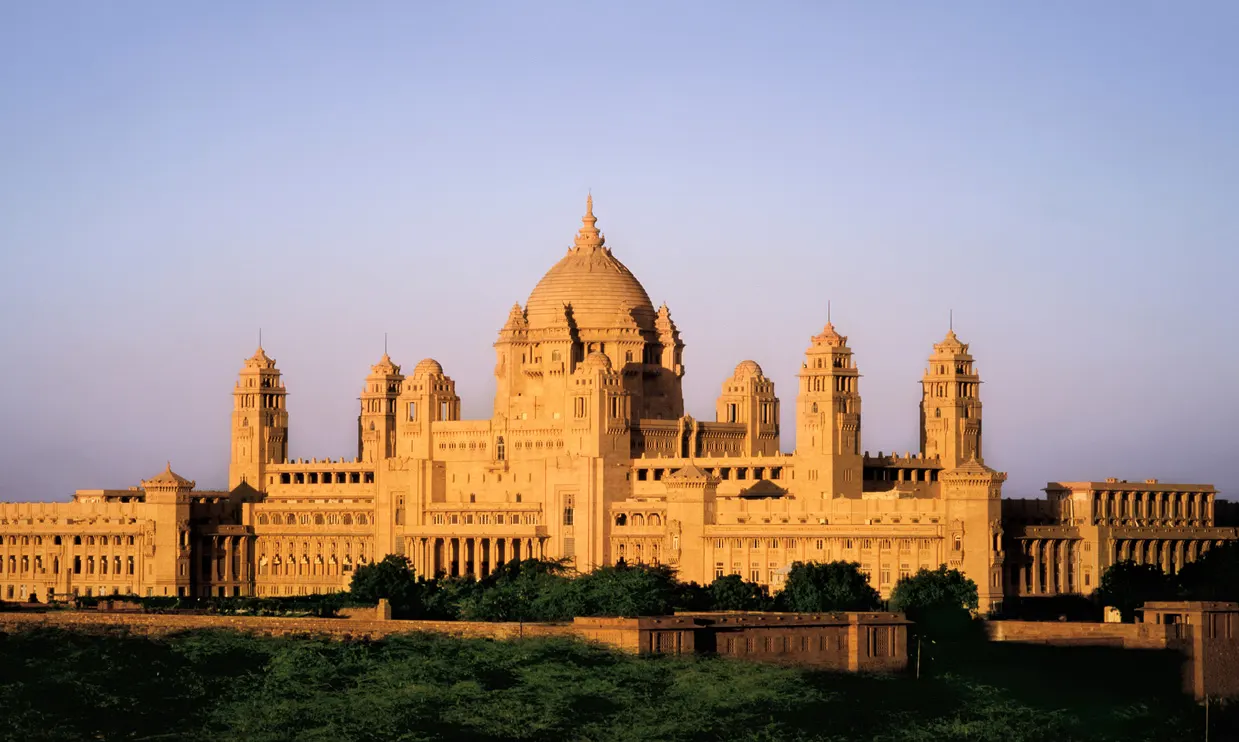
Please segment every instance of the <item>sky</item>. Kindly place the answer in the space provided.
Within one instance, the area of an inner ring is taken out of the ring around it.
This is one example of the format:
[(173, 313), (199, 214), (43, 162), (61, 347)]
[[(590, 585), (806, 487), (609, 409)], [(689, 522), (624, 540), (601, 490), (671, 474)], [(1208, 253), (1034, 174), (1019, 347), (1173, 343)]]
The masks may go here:
[(1228, 2), (777, 2), (474, 3), (152, 2), (0, 4), (0, 500), (64, 500), (77, 488), (129, 487), (171, 465), (203, 488), (226, 487), (232, 384), (259, 339), (285, 375), (292, 457), (353, 457), (361, 382), (384, 349), (406, 368), (434, 356), (456, 382), (466, 417), (487, 417), (492, 405), (495, 338), (509, 310), (570, 247), (590, 189), (608, 245), (642, 282), (656, 305), (666, 300), (686, 342), (686, 411), (711, 420), (721, 385), (741, 359), (758, 361), (783, 399), (783, 449), (793, 449), (795, 374), (829, 304), (861, 370), (864, 450), (916, 451), (920, 376), (950, 322), (975, 355), (983, 383), (986, 464), (1008, 473), (1006, 497), (1038, 497), (1046, 482), (1122, 478), (1215, 484), (1228, 498), (1239, 494), (1239, 291), (1239, 82), (1239, 5)]

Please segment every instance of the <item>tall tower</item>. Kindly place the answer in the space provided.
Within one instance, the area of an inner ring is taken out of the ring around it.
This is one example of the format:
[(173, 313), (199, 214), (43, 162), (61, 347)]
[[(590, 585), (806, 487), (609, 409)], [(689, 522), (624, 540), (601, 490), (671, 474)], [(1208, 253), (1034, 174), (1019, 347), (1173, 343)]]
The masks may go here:
[(401, 392), (404, 378), (400, 373), (400, 367), (392, 362), (386, 351), (378, 363), (374, 365), (366, 379), (360, 402), (358, 454), (363, 462), (373, 463), (395, 456), (397, 400)]
[(245, 361), (234, 390), (234, 408), (232, 419), (229, 490), (245, 483), (261, 492), (266, 490), (265, 468), (267, 464), (286, 462), (288, 454), (288, 416), (286, 408), (286, 392), (274, 360), (267, 356), (261, 345), (252, 357)]
[(846, 337), (838, 334), (829, 321), (821, 334), (814, 336), (798, 378), (796, 455), (804, 464), (798, 463), (796, 469), (798, 480), (802, 475), (809, 483), (808, 487), (833, 496), (859, 496), (862, 489), (862, 457), (860, 451), (861, 421), (861, 400), (858, 389), (859, 375)]
[(967, 344), (962, 343), (951, 329), (942, 342), (935, 344), (923, 378), (923, 397), (920, 410), (921, 422), (921, 451), (927, 458), (938, 457), (945, 471), (954, 469), (974, 457), (982, 462), (981, 429), (982, 406), (979, 397), (980, 380)]

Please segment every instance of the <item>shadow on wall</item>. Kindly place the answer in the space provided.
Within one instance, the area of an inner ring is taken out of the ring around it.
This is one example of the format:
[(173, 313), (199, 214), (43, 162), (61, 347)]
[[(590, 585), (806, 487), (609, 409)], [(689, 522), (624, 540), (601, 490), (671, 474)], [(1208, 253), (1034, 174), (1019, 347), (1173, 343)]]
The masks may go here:
[(1090, 646), (1069, 646), (977, 641), (933, 646), (930, 663), (934, 674), (956, 673), (995, 687), (1010, 689), (1017, 696), (1052, 707), (1082, 708), (1094, 703), (1100, 705), (1139, 698), (1187, 702), (1180, 686), (1184, 657), (1174, 650), (1151, 650)]
[(1009, 598), (1004, 604), (1000, 618), (1033, 621), (1054, 621), (1061, 620), (1099, 622), (1103, 620), (1103, 608), (1096, 600), (1079, 595), (1068, 594), (1048, 596)]

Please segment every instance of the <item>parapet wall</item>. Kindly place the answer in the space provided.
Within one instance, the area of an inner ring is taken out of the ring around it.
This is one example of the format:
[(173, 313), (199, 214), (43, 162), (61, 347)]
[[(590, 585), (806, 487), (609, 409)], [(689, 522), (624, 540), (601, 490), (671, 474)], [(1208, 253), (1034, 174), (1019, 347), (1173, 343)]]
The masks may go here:
[(1059, 645), (1096, 646), (1108, 646), (1144, 649), (1165, 649), (1169, 647), (1169, 637), (1165, 626), (1149, 624), (1015, 621), (1003, 620), (986, 622), (986, 632), (990, 640)]
[(382, 620), (375, 609), (350, 611), (349, 617), (340, 619), (64, 611), (0, 613), (0, 633), (50, 627), (86, 632), (125, 632), (145, 636), (163, 636), (191, 630), (215, 629), (239, 631), (264, 636), (320, 636), (338, 639), (379, 639), (400, 633), (429, 632), (464, 638), (575, 637), (606, 644), (631, 653), (684, 655), (712, 653), (753, 660), (807, 665), (836, 670), (888, 672), (903, 669), (907, 663), (907, 622), (900, 614), (712, 614), (630, 618), (577, 618), (573, 624)]
[(378, 639), (396, 634), (424, 631), (466, 638), (510, 639), (520, 636), (576, 636), (577, 632), (571, 624), (501, 623), (477, 622), (381, 620), (362, 618), (340, 619), (168, 614), (113, 614), (84, 611), (50, 611), (45, 613), (0, 613), (0, 631), (7, 632), (49, 627), (87, 631), (123, 630), (145, 636), (162, 636), (191, 630), (214, 629), (233, 630), (265, 636), (290, 636), (309, 635), (343, 639)]

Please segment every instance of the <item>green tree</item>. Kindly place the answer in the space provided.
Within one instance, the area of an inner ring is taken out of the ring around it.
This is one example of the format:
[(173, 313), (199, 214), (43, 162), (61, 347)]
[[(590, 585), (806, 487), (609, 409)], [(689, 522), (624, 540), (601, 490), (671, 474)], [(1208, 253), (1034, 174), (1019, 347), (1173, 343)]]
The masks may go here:
[(901, 578), (892, 591), (890, 602), (891, 609), (902, 612), (915, 623), (918, 631), (926, 635), (953, 638), (964, 636), (971, 627), (973, 612), (978, 608), (978, 592), (976, 584), (956, 569), (948, 569), (944, 564), (933, 570), (921, 569), (913, 576)]
[(409, 617), (422, 613), (423, 586), (418, 583), (409, 560), (403, 556), (392, 554), (377, 562), (359, 566), (354, 572), (350, 584), (350, 594), (354, 600), (364, 603), (377, 603), (379, 599), (387, 599), (391, 604), (394, 616)]
[(1180, 593), (1183, 598), (1191, 600), (1239, 601), (1239, 544), (1232, 542), (1219, 547), (1214, 547), (1199, 556), (1197, 560), (1184, 566), (1179, 571), (1176, 577)]
[(767, 588), (763, 585), (746, 581), (740, 575), (732, 574), (716, 578), (709, 588), (712, 610), (755, 611), (766, 610), (772, 605)]
[(672, 607), (673, 611), (697, 612), (714, 610), (714, 603), (709, 586), (702, 586), (695, 582), (677, 583), (677, 590)]
[(505, 621), (547, 621), (570, 620), (577, 609), (576, 591), (567, 575), (568, 567), (565, 561), (547, 561), (530, 559), (519, 562), (510, 562), (502, 565), (478, 584), (477, 589), (462, 602), (460, 608), (461, 617), (470, 620)]
[(621, 563), (615, 566), (604, 566), (573, 580), (579, 602), (580, 615), (593, 616), (637, 616), (664, 615), (672, 611), (679, 591), (674, 571), (665, 566), (628, 565)]
[(860, 611), (877, 609), (881, 604), (880, 595), (870, 584), (858, 563), (837, 561), (829, 563), (793, 563), (782, 591), (779, 595), (778, 604), (781, 609), (800, 612), (841, 611)]
[(1148, 601), (1173, 599), (1175, 595), (1175, 584), (1157, 565), (1141, 564), (1128, 560), (1116, 563), (1110, 566), (1101, 577), (1098, 595), (1102, 605), (1116, 607), (1121, 611), (1124, 621), (1134, 621), (1134, 611)]

